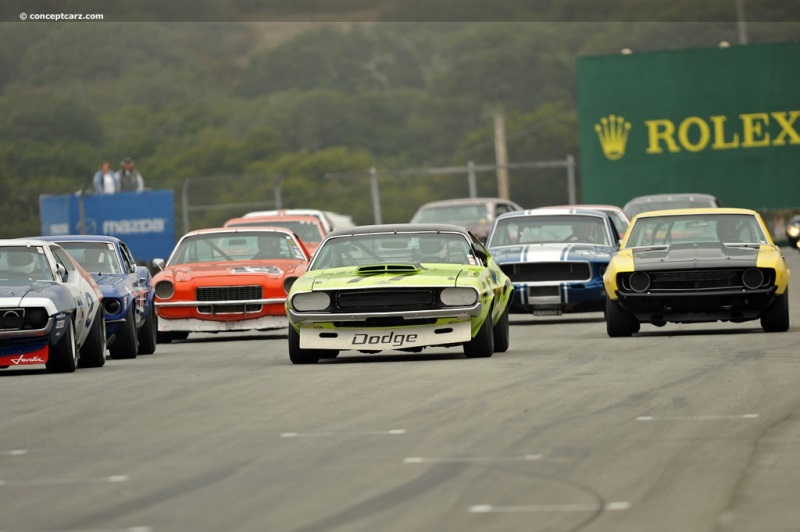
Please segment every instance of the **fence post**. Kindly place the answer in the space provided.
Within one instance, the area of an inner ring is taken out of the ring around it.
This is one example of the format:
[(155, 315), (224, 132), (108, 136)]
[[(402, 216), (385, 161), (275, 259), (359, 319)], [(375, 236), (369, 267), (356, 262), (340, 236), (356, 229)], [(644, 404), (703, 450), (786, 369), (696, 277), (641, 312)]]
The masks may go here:
[(566, 162), (567, 170), (568, 188), (568, 192), (569, 204), (577, 204), (576, 192), (575, 173), (575, 158), (571, 155), (567, 155)]
[(282, 176), (278, 173), (275, 177), (274, 192), (274, 196), (275, 208), (279, 210), (283, 208), (282, 203), (282, 191), (281, 186)]
[(189, 209), (188, 190), (189, 186), (190, 178), (185, 178), (182, 188), (182, 213), (184, 229), (184, 234), (189, 232), (190, 228), (189, 223)]
[(375, 224), (382, 224), (382, 218), (380, 200), (380, 194), (379, 190), (377, 169), (374, 166), (370, 168), (370, 177), (371, 191)]
[(467, 166), (468, 173), (469, 195), (470, 198), (477, 198), (477, 188), (476, 181), (475, 166), (474, 162), (470, 160)]
[(79, 213), (79, 222), (78, 226), (79, 234), (83, 235), (86, 234), (85, 208), (84, 199), (84, 190), (83, 185), (78, 193)]

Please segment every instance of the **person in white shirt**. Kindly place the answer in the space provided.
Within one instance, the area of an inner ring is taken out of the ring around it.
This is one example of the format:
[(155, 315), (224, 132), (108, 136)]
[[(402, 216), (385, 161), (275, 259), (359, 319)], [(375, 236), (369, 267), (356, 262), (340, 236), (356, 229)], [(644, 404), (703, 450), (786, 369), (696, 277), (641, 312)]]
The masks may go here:
[(107, 195), (116, 193), (120, 191), (120, 185), (115, 173), (111, 171), (109, 161), (103, 161), (98, 170), (94, 175), (93, 182), (95, 193), (101, 195)]

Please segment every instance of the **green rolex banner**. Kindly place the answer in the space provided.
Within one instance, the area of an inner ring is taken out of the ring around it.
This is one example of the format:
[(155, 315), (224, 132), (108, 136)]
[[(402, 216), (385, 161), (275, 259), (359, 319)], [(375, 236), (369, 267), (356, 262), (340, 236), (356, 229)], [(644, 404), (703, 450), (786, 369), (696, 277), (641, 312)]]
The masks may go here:
[(764, 210), (800, 207), (800, 42), (781, 43), (579, 58), (577, 72), (582, 198), (585, 203), (606, 203), (622, 205), (632, 197), (646, 194), (691, 192), (714, 194), (724, 205)]

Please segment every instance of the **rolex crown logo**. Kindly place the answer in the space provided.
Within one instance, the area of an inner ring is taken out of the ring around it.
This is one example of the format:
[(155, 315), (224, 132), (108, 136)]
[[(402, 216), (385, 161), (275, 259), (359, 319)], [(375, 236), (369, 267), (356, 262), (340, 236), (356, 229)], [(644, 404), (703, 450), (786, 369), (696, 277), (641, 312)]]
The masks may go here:
[(632, 126), (623, 117), (612, 114), (607, 117), (601, 118), (600, 123), (596, 124), (594, 128), (597, 133), (603, 152), (607, 159), (612, 160), (618, 160), (624, 156), (629, 132)]

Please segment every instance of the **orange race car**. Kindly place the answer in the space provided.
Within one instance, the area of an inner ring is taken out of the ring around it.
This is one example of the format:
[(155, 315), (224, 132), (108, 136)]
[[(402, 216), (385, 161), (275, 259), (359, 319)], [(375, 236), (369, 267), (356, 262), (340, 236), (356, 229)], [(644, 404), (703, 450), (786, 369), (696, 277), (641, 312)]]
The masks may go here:
[(272, 329), (286, 327), (288, 323), (285, 312), (286, 284), (305, 273), (311, 254), (294, 232), (276, 227), (220, 228), (192, 231), (182, 237), (166, 262), (162, 259), (154, 259), (154, 266), (162, 270), (154, 276), (156, 310), (158, 315), (158, 342), (163, 343), (185, 338), (192, 332), (222, 332)]

